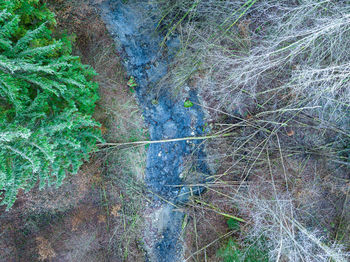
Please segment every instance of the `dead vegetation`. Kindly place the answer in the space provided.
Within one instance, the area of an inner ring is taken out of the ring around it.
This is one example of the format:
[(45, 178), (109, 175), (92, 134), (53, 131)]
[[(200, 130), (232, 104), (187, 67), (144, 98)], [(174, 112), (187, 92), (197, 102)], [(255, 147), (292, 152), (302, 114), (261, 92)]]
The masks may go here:
[[(208, 193), (194, 198), (189, 213), (193, 219), (192, 227), (196, 232), (190, 239), (188, 261), (214, 261), (218, 244), (229, 230), (216, 225), (234, 215), (245, 220), (235, 238), (242, 248), (246, 240), (255, 241), (263, 236), (270, 261), (347, 261), (349, 254), (349, 240), (345, 237), (349, 224), (345, 221), (349, 214), (349, 141), (350, 136), (349, 115), (350, 104), (349, 97), (349, 5), (342, 1), (220, 1), (203, 0), (193, 1), (180, 0), (168, 1), (158, 0), (164, 11), (161, 27), (168, 35), (176, 31), (180, 38), (182, 47), (167, 79), (178, 87), (188, 80), (201, 94), (203, 99), (202, 106), (208, 113), (213, 133), (231, 136), (208, 141), (208, 160), (216, 171), (207, 187)], [(232, 255), (229, 261), (240, 261)]]
[(56, 255), (55, 251), (52, 249), (51, 245), (48, 240), (40, 236), (36, 238), (37, 243), (38, 243), (37, 247), (39, 255), (39, 260), (42, 261), (48, 260), (54, 258)]

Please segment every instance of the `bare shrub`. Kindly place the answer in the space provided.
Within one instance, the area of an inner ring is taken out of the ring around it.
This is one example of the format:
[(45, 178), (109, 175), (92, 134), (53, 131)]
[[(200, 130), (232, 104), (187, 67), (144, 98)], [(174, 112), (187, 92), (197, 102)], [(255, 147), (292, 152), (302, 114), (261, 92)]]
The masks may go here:
[[(213, 130), (219, 134), (226, 134), (232, 137), (210, 142), (208, 148), (208, 159), (220, 171), (213, 177), (214, 181), (207, 190), (225, 192), (218, 195), (216, 200), (238, 206), (244, 217), (249, 218), (249, 229), (242, 235), (253, 239), (263, 235), (267, 237), (271, 260), (304, 261), (346, 261), (347, 253), (341, 252), (338, 235), (340, 224), (344, 222), (344, 208), (348, 194), (345, 186), (349, 183), (350, 91), (350, 5), (345, 1), (314, 1), (310, 0), (296, 1), (261, 0), (225, 1), (206, 0), (190, 1), (183, 0), (159, 1), (164, 9), (163, 27), (169, 35), (176, 30), (182, 46), (166, 80), (179, 88), (187, 81), (197, 88), (203, 99), (203, 108), (208, 110)], [(233, 194), (227, 193), (228, 183), (238, 185), (232, 188)]]
[[(201, 71), (199, 78), (201, 91), (215, 101), (215, 107), (231, 112), (238, 108), (261, 105), (260, 111), (273, 106), (277, 108), (306, 105), (319, 106), (318, 115), (323, 120), (338, 123), (349, 105), (349, 49), (349, 12), (349, 6), (343, 1), (303, 1), (299, 3), (295, 1), (212, 1), (206, 0), (194, 1), (198, 4), (183, 0), (165, 3), (165, 14), (177, 14), (178, 19), (185, 17), (188, 21), (178, 27), (183, 46), (172, 74), (173, 81), (181, 83), (195, 72)], [(295, 98), (276, 104), (275, 97), (286, 92)], [(245, 13), (245, 20), (238, 20)]]

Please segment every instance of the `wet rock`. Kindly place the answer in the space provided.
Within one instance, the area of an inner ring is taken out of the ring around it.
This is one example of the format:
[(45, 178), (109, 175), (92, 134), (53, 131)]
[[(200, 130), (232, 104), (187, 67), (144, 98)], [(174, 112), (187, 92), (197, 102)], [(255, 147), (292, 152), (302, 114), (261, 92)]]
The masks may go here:
[(168, 70), (168, 66), (166, 62), (159, 62), (157, 66), (153, 65), (150, 65), (148, 69), (147, 67), (147, 73), (148, 81), (151, 83), (156, 83), (166, 74)]
[(177, 134), (177, 127), (175, 122), (170, 120), (166, 122), (163, 126), (163, 130), (164, 138), (175, 138)]
[(157, 128), (159, 124), (162, 124), (169, 120), (171, 116), (171, 112), (169, 111), (168, 107), (164, 105), (165, 104), (159, 102), (158, 105), (152, 105), (150, 112), (148, 115), (150, 123), (152, 120), (154, 124)]

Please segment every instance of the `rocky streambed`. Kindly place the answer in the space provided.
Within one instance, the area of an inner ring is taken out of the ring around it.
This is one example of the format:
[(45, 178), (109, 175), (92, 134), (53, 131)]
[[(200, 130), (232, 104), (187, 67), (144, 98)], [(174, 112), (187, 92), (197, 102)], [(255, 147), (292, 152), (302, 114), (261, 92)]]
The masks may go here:
[[(180, 47), (180, 40), (176, 37), (167, 40), (161, 49), (160, 45), (165, 37), (157, 31), (157, 23), (161, 17), (157, 10), (157, 5), (147, 0), (108, 0), (101, 4), (102, 16), (110, 33), (114, 39), (118, 50), (121, 54), (124, 65), (130, 78), (135, 79), (135, 89), (139, 105), (142, 110), (145, 121), (148, 126), (151, 140), (160, 140), (199, 136), (205, 133), (204, 113), (198, 103), (198, 97), (195, 91), (185, 87), (183, 92), (175, 97), (172, 93), (171, 88), (159, 86), (159, 82), (167, 73), (171, 62), (176, 52)], [(155, 143), (150, 145), (147, 155), (145, 182), (149, 189), (150, 197), (153, 202), (146, 207), (144, 213), (146, 222), (143, 239), (148, 261), (183, 261), (182, 227), (184, 216), (178, 207), (185, 204), (190, 194), (197, 194), (201, 192), (202, 187), (185, 185), (183, 175), (185, 168), (185, 159), (191, 158), (190, 176), (196, 174), (210, 174), (205, 161), (205, 155), (199, 141), (193, 140), (184, 140), (175, 142)], [(193, 106), (189, 107), (183, 106), (186, 100), (192, 101)], [(197, 178), (196, 183), (202, 183), (205, 175)]]

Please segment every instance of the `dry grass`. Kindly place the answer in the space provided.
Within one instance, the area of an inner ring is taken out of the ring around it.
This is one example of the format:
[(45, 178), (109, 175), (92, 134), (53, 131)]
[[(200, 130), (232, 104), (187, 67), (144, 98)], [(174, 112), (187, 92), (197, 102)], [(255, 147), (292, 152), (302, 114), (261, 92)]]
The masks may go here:
[(55, 251), (52, 248), (50, 242), (46, 239), (40, 236), (36, 238), (36, 240), (38, 244), (37, 249), (38, 247), (39, 259), (41, 261), (49, 260), (55, 257), (56, 255)]

